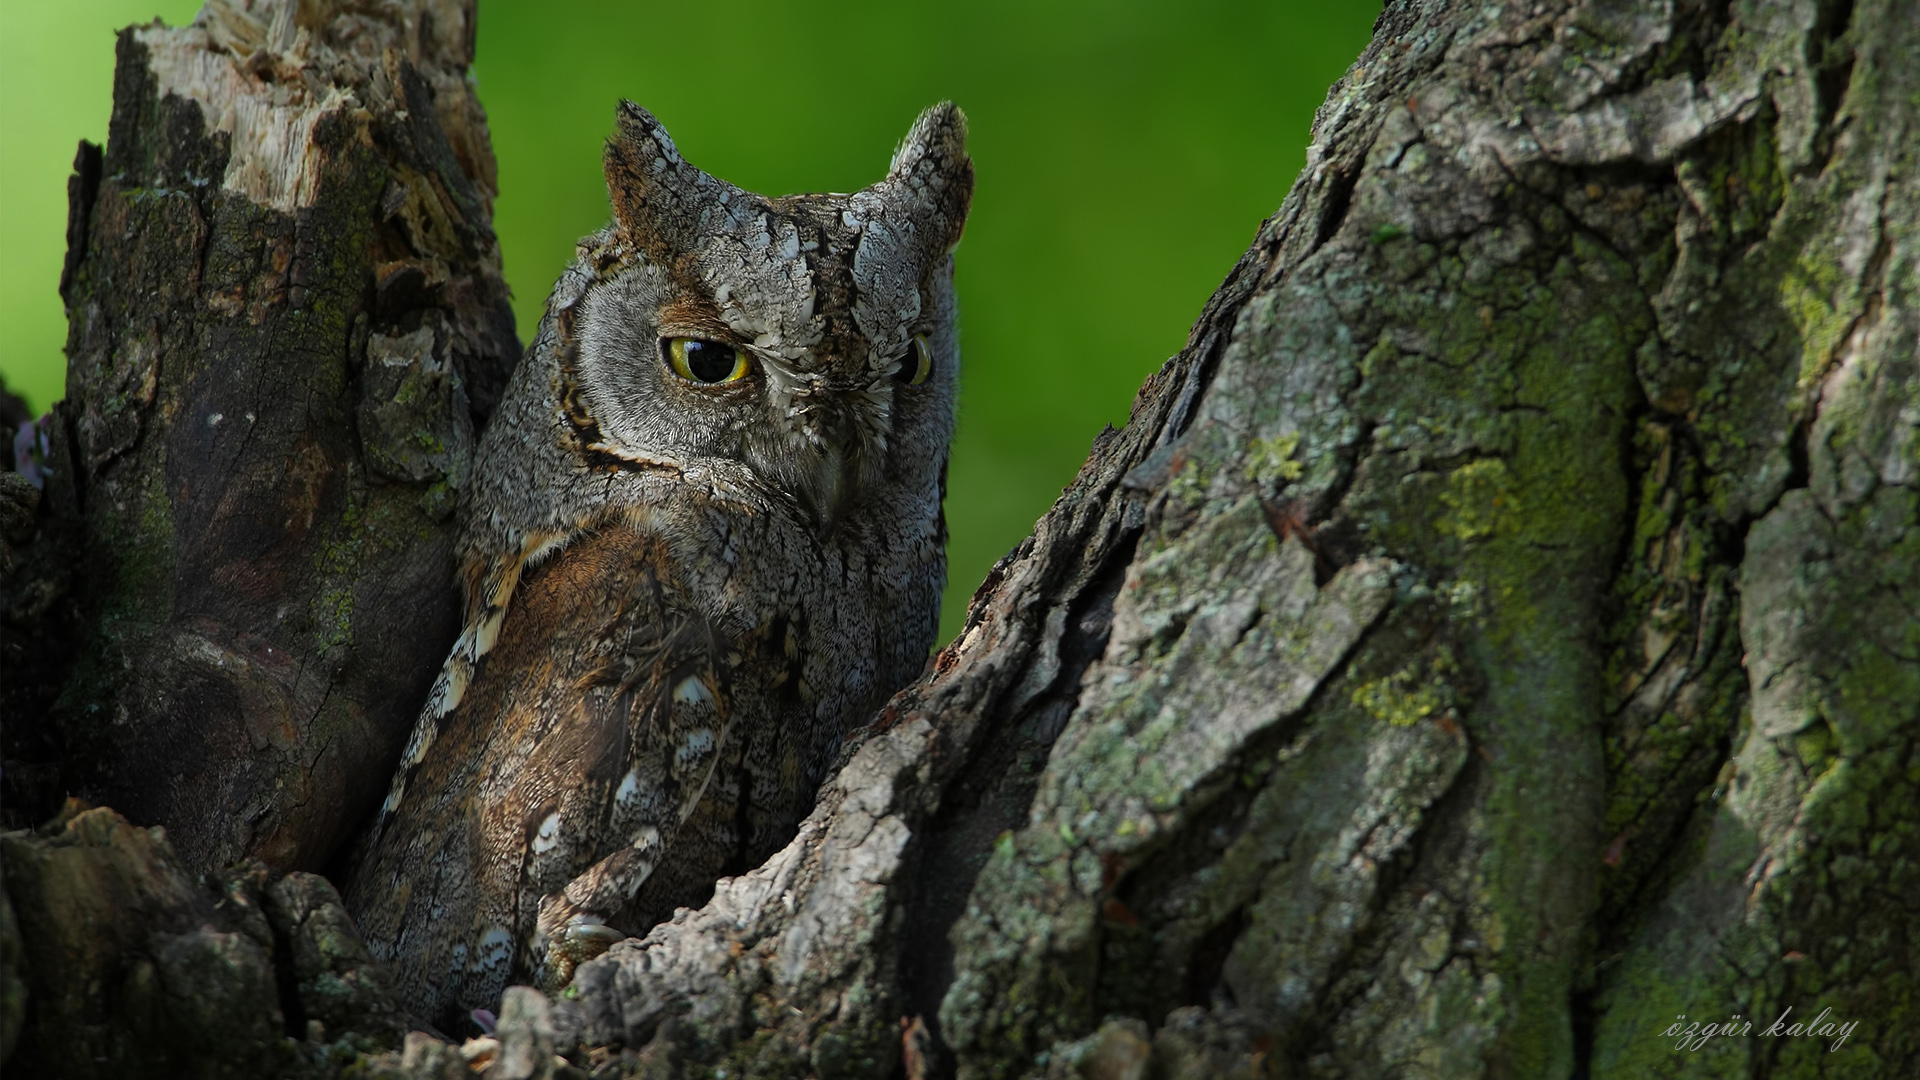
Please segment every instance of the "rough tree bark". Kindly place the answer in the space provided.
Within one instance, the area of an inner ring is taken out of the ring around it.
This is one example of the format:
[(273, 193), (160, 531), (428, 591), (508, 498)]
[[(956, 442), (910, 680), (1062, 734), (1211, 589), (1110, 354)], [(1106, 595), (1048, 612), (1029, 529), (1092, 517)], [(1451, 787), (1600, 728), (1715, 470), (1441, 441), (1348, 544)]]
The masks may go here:
[[(1106, 1077), (1902, 1076), (1920, 1074), (1915, 978), (1920, 674), (1920, 15), (1911, 2), (1567, 2), (1503, 6), (1389, 3), (1371, 44), (1321, 109), (1306, 172), (1203, 312), (1185, 349), (1143, 388), (1125, 430), (1102, 434), (1080, 476), (978, 593), (964, 633), (858, 737), (794, 843), (763, 867), (718, 885), (712, 901), (584, 966), (561, 998), (510, 992), (491, 1076), (552, 1075), (556, 1053), (595, 1075)], [(24, 912), (16, 867), (112, 831), (96, 811), (62, 820), (57, 837), (7, 839), (8, 893)], [(453, 1075), (459, 1062), (415, 1035), (404, 1052), (357, 1060), (370, 1075)], [(350, 947), (297, 971), (287, 1016), (328, 970), (361, 976)], [(1681, 1048), (1667, 1033), (1681, 1015), (1753, 1025)], [(355, 1056), (315, 1037), (286, 1052), (322, 1072)], [(294, 877), (305, 911), (335, 911), (317, 879)], [(1825, 1031), (1767, 1034), (1786, 1009)], [(271, 955), (300, 953), (294, 929), (279, 930)]]
[(108, 147), (81, 146), (72, 183), (67, 266), (60, 285), (70, 320), (67, 398), (52, 413), (44, 566), (14, 593), (42, 607), (42, 638), (74, 623), (75, 653), (46, 657), (34, 681), (59, 690), (40, 744), (17, 753), (58, 755), (65, 776), (42, 787), (108, 802), (141, 822), (163, 822), (188, 865), (209, 870), (252, 856), (278, 869), (322, 867), (384, 791), (385, 777), (455, 629), (449, 517), (467, 477), (474, 428), (488, 413), (519, 350), (489, 217), (494, 169), (483, 116), (467, 77), (474, 29), (471, 0), (356, 3), (213, 0), (190, 28), (136, 27), (121, 34)]

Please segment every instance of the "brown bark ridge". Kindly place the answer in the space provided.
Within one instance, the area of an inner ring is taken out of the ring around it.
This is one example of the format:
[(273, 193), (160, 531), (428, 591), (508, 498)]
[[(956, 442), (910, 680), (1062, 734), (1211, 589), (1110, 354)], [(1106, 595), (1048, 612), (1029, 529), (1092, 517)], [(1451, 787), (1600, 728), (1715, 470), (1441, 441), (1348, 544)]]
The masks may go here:
[(316, 875), (297, 872), (271, 882), (264, 866), (256, 862), (208, 876), (187, 871), (159, 827), (137, 828), (108, 808), (90, 809), (75, 800), (39, 831), (0, 834), (0, 866), (7, 886), (0, 898), (0, 945), (10, 982), (20, 982), (19, 1009), (9, 1008), (0, 1043), (10, 1075), (68, 1078), (194, 1078), (322, 1075), (334, 1039), (342, 1061), (398, 1043), (405, 1022), (330, 883)]
[[(584, 965), (559, 997), (509, 990), (496, 1036), (456, 1051), (420, 1034), (375, 1058), (304, 1051), (313, 1067), (386, 1077), (452, 1076), (484, 1060), (491, 1076), (1324, 1077), (1920, 1076), (1914, 965), (1920, 645), (1920, 19), (1907, 1), (1545, 0), (1516, 6), (1389, 2), (1370, 45), (1318, 114), (1307, 170), (1201, 314), (1185, 349), (1143, 387), (1125, 430), (1103, 433), (1074, 484), (980, 588), (962, 635), (855, 739), (793, 843), (760, 868), (717, 884), (712, 900)], [(15, 874), (57, 838), (13, 835), (6, 890), (23, 912)], [(28, 961), (28, 1005), (62, 983)]]
[[(451, 581), (451, 511), (467, 480), (475, 426), (484, 421), (519, 351), (490, 219), (495, 173), (483, 115), (468, 76), (474, 29), (472, 0), (366, 3), (212, 0), (188, 28), (136, 27), (121, 33), (108, 146), (82, 145), (71, 190), (70, 249), (62, 285), (70, 321), (67, 397), (52, 414), (52, 477), (41, 528), (43, 622), (68, 613), (78, 651), (42, 740), (64, 754), (63, 787), (165, 828), (187, 865), (205, 870), (256, 857), (278, 870), (321, 867), (377, 802), (411, 721), (457, 627)], [(56, 656), (32, 676), (61, 686)]]

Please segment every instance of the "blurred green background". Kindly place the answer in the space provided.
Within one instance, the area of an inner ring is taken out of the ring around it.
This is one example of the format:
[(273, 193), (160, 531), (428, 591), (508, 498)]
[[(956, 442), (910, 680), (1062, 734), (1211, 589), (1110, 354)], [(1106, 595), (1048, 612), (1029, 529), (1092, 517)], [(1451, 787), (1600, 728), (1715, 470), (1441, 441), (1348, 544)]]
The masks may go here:
[[(1073, 476), (1102, 425), (1124, 423), (1136, 387), (1183, 343), (1188, 326), (1300, 169), (1314, 108), (1367, 41), (1378, 0), (1181, 0), (994, 0), (956, 4), (747, 0), (724, 3), (486, 0), (481, 6), (476, 72), (498, 156), (501, 192), (495, 214), (522, 338), (530, 337), (547, 291), (578, 238), (609, 216), (598, 163), (616, 99), (629, 96), (661, 117), (688, 160), (743, 187), (771, 195), (806, 190), (851, 190), (876, 180), (919, 108), (948, 97), (967, 110), (978, 185), (957, 271), (962, 308), (963, 393), (947, 503), (952, 557), (941, 639), (956, 632), (966, 601), (991, 564), (1020, 540)], [(77, 139), (103, 140), (110, 106), (114, 29), (157, 16), (174, 25), (191, 19), (199, 4), (185, 0), (0, 0), (0, 310), (0, 375), (38, 411), (62, 394), (65, 325), (56, 287), (64, 247), (65, 185)]]

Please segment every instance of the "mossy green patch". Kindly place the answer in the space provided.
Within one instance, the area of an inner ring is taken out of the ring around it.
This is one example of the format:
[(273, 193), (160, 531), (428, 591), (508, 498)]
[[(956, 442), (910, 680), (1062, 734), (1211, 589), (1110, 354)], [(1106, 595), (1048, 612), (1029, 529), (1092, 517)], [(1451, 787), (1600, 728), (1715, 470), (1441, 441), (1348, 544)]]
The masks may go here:
[(1778, 302), (1800, 332), (1802, 354), (1799, 370), (1798, 384), (1803, 391), (1823, 376), (1833, 361), (1842, 337), (1852, 327), (1854, 315), (1851, 304), (1842, 309), (1839, 301), (1853, 283), (1832, 258), (1805, 250), (1780, 279)]
[(1514, 533), (1522, 509), (1512, 477), (1505, 462), (1499, 459), (1485, 459), (1468, 463), (1449, 473), (1445, 490), (1439, 497), (1447, 512), (1439, 518), (1438, 525), (1443, 533), (1464, 541), (1482, 540), (1500, 532)]
[(1373, 718), (1398, 727), (1410, 726), (1452, 707), (1458, 665), (1451, 650), (1442, 644), (1427, 661), (1401, 669), (1389, 676), (1363, 683), (1351, 692), (1351, 701)]
[(340, 514), (337, 532), (316, 551), (314, 568), (319, 588), (310, 604), (317, 653), (321, 655), (337, 647), (349, 647), (353, 644), (354, 585), (369, 531), (358, 498), (349, 501)]
[(1299, 479), (1305, 468), (1295, 456), (1300, 444), (1300, 436), (1296, 433), (1289, 433), (1267, 438), (1254, 439), (1248, 450), (1244, 474), (1249, 482), (1264, 488), (1274, 481), (1287, 482)]

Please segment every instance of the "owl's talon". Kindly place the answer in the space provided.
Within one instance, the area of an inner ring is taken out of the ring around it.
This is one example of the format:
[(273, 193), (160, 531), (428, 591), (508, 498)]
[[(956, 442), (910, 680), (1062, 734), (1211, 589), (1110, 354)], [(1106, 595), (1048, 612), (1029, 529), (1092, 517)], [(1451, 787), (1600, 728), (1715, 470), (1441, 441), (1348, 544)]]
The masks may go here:
[(591, 916), (581, 915), (572, 919), (562, 935), (567, 945), (585, 948), (594, 948), (595, 957), (613, 944), (625, 939), (627, 935)]
[(614, 944), (625, 939), (627, 935), (607, 924), (597, 916), (582, 912), (571, 916), (561, 930), (548, 941), (536, 975), (537, 986), (544, 992), (555, 995), (566, 987), (578, 966), (599, 957)]

